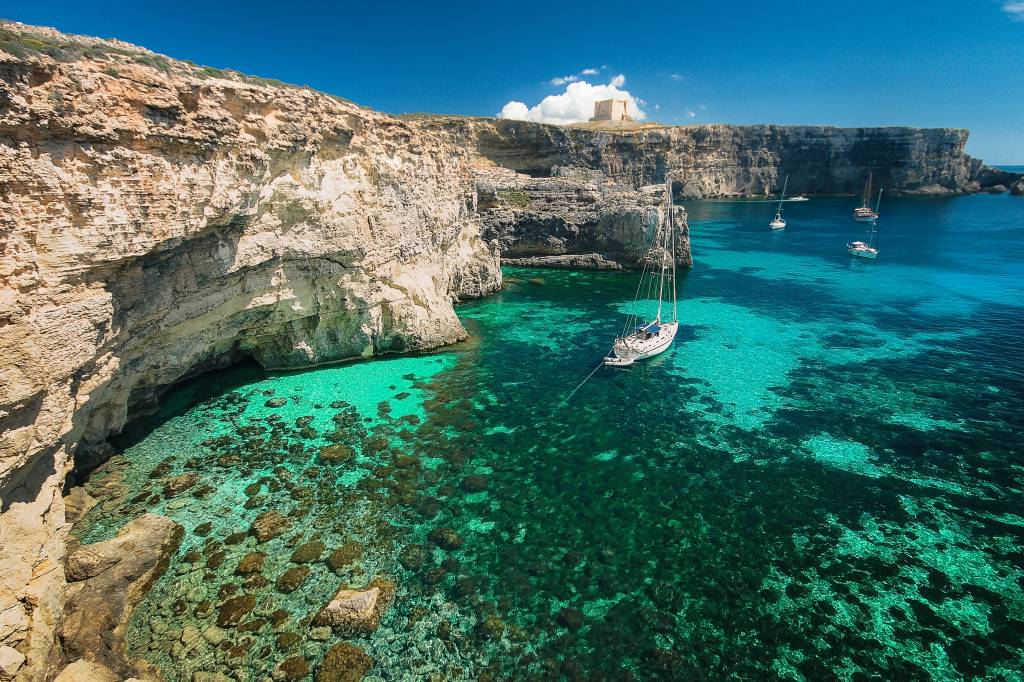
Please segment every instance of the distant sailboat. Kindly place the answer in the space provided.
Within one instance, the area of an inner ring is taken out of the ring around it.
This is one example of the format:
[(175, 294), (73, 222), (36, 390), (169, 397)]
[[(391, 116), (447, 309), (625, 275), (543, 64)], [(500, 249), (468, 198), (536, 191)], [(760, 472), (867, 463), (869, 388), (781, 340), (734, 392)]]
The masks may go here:
[(847, 244), (848, 253), (853, 256), (872, 259), (876, 259), (878, 254), (877, 243), (877, 218), (881, 195), (883, 190), (880, 188), (875, 210), (876, 219), (871, 221), (871, 225), (869, 229), (867, 242), (856, 241)]
[(794, 202), (802, 202), (811, 200), (807, 196), (803, 195), (798, 195), (785, 201)]
[(869, 172), (864, 191), (862, 206), (855, 209), (853, 215), (853, 219), (858, 222), (871, 222), (875, 220), (879, 217), (877, 210), (873, 210), (869, 205), (873, 172)]
[[(678, 329), (676, 290), (675, 236), (671, 184), (666, 187), (668, 217), (664, 226), (655, 236), (653, 245), (644, 260), (644, 270), (634, 303), (638, 305), (642, 297), (657, 292), (657, 311), (653, 319), (642, 318), (634, 314), (628, 318), (622, 333), (614, 341), (612, 356), (604, 357), (604, 365), (621, 367), (632, 365), (635, 361), (655, 356), (667, 350), (673, 341)], [(663, 306), (671, 301), (671, 313), (666, 313), (667, 320), (663, 320)]]
[(784, 186), (778, 204), (776, 213), (774, 219), (769, 223), (771, 230), (780, 230), (785, 228), (787, 224), (781, 215), (783, 202), (785, 199), (785, 192), (788, 185), (788, 173), (784, 182)]

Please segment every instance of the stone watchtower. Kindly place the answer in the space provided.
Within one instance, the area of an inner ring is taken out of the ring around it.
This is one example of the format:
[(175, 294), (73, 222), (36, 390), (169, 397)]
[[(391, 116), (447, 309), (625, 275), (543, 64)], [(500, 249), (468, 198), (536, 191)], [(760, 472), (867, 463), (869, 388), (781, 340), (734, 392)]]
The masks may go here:
[(621, 100), (610, 99), (595, 102), (594, 109), (594, 117), (590, 119), (591, 122), (598, 121), (626, 121), (631, 122), (634, 120), (627, 112), (627, 100)]

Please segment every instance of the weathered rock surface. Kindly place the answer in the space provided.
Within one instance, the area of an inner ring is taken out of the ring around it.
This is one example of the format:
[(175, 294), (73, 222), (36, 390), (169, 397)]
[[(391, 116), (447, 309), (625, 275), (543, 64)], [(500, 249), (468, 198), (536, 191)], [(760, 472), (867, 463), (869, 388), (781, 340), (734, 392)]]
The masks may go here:
[(390, 580), (377, 578), (366, 587), (356, 589), (345, 587), (341, 588), (330, 601), (314, 618), (312, 622), (313, 626), (330, 626), (340, 633), (348, 635), (373, 633), (378, 627), (382, 616), (390, 607), (394, 600), (395, 586)]
[(575, 167), (593, 169), (636, 188), (672, 179), (676, 197), (764, 196), (778, 191), (787, 173), (791, 193), (856, 194), (862, 190), (868, 170), (875, 172), (875, 183), (893, 194), (943, 193), (950, 194), (978, 191), (997, 184), (1009, 186), (1022, 175), (991, 168), (964, 153), (969, 131), (962, 129), (928, 129), (904, 127), (842, 128), (827, 126), (734, 125), (638, 126), (632, 129), (611, 129), (584, 125), (567, 127), (501, 119), (419, 115), (408, 117), (432, 128), (498, 166), (535, 177), (551, 177), (555, 168)]
[(85, 551), (91, 555), (116, 559), (113, 564), (95, 574), (69, 586), (65, 612), (57, 631), (58, 651), (54, 652), (50, 668), (56, 670), (80, 659), (103, 667), (124, 679), (134, 676), (152, 676), (152, 670), (147, 664), (128, 660), (122, 635), (135, 606), (164, 571), (182, 539), (185, 529), (168, 518), (148, 513), (125, 525), (114, 539), (81, 548), (72, 558)]
[[(501, 249), (503, 261), (533, 266), (614, 268), (619, 267), (635, 267), (649, 248), (656, 232), (667, 218), (665, 190), (664, 185), (643, 187), (636, 190), (597, 171), (575, 168), (555, 168), (553, 177), (535, 178), (501, 168), (477, 168), (478, 206), (482, 217), (485, 237), (496, 241)], [(677, 262), (685, 267), (692, 264), (685, 210), (676, 206), (675, 225), (677, 229)]]

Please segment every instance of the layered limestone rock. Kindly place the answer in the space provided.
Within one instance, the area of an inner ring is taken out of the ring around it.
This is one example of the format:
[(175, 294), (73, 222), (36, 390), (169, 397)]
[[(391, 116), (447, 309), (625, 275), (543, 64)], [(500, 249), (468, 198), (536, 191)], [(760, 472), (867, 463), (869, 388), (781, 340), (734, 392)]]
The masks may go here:
[[(503, 261), (512, 264), (546, 267), (607, 268), (636, 267), (649, 248), (665, 219), (665, 185), (648, 186), (635, 190), (598, 171), (575, 168), (554, 168), (552, 177), (536, 178), (503, 168), (482, 168), (477, 170), (477, 196), (485, 236), (499, 243)], [(675, 224), (677, 228), (677, 263), (686, 266), (692, 265), (685, 211), (675, 206)]]
[(664, 126), (644, 124), (629, 128), (594, 126), (563, 127), (529, 122), (484, 118), (415, 116), (415, 120), (432, 127), (499, 166), (537, 177), (550, 176), (555, 167), (578, 167), (596, 169), (635, 188), (672, 179), (677, 197), (763, 196), (778, 192), (787, 173), (791, 193), (860, 194), (869, 170), (875, 173), (875, 184), (894, 194), (951, 194), (980, 191), (999, 184), (1009, 186), (1021, 175), (992, 169), (964, 153), (969, 131), (961, 129), (927, 129), (903, 127), (867, 128), (839, 128), (828, 126), (724, 125)]
[(187, 65), (120, 42), (68, 36), (50, 30), (0, 23), (0, 407), (0, 643), (28, 656), (22, 677), (38, 676), (39, 662), (46, 658), (64, 599), (63, 559), (67, 530), (61, 493), (78, 444), (97, 444), (122, 427), (131, 409), (149, 406), (160, 388), (196, 372), (249, 356), (267, 367), (291, 367), (433, 347), (465, 336), (452, 302), (486, 294), (501, 286), (497, 251), (483, 240), (473, 207), (474, 183), (466, 153), (421, 127), (317, 92)]

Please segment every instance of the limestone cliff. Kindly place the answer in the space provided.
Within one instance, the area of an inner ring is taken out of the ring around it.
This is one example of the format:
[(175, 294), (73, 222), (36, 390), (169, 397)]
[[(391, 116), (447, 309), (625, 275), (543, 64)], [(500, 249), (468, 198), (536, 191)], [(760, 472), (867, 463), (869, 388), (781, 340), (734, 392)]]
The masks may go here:
[[(598, 171), (575, 168), (555, 168), (552, 177), (536, 178), (502, 168), (477, 169), (477, 196), (485, 236), (498, 242), (503, 261), (517, 264), (550, 267), (601, 268), (636, 267), (648, 250), (665, 218), (665, 185), (653, 185), (634, 190)], [(686, 212), (678, 205), (675, 209), (677, 233), (677, 263), (692, 266)]]
[(61, 494), (77, 446), (98, 443), (122, 426), (133, 406), (150, 402), (157, 389), (198, 371), (250, 356), (267, 367), (290, 367), (438, 346), (465, 336), (452, 302), (486, 294), (500, 286), (497, 252), (483, 240), (473, 206), (474, 184), (467, 153), (419, 126), (320, 93), (177, 62), (131, 45), (0, 23), (0, 394), (0, 643), (29, 656), (22, 677), (39, 675), (64, 598), (63, 556), (67, 531)]
[(839, 128), (827, 126), (727, 125), (660, 126), (647, 124), (628, 128), (591, 125), (564, 127), (522, 121), (444, 116), (417, 116), (413, 118), (439, 131), (499, 166), (536, 177), (550, 176), (553, 168), (576, 167), (594, 169), (636, 188), (672, 179), (677, 197), (763, 196), (779, 191), (786, 173), (793, 193), (860, 194), (869, 170), (875, 173), (875, 184), (894, 194), (951, 194), (979, 191), (998, 185), (1008, 187), (1022, 176), (992, 169), (964, 153), (968, 132), (962, 129), (880, 128)]

